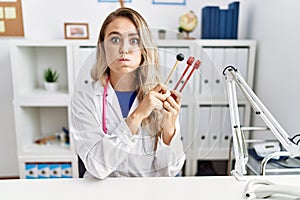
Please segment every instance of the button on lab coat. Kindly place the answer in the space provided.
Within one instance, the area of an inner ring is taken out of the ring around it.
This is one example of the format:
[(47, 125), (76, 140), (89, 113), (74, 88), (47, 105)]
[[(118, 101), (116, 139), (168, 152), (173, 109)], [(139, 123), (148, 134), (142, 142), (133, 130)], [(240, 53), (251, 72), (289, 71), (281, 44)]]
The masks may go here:
[[(102, 179), (108, 177), (131, 176), (143, 177), (156, 176), (175, 176), (182, 168), (185, 158), (180, 132), (179, 121), (176, 122), (176, 131), (169, 145), (164, 144), (162, 137), (158, 139), (157, 149), (154, 153), (154, 138), (141, 127), (136, 135), (132, 135), (130, 130), (123, 117), (116, 94), (111, 85), (108, 83), (106, 102), (107, 113), (106, 118), (108, 131), (106, 135), (102, 130), (103, 92), (103, 87), (97, 82), (91, 82), (76, 88), (72, 97), (71, 120), (71, 134), (75, 147), (76, 151), (84, 163), (87, 170), (84, 176), (87, 177), (93, 176)], [(129, 116), (139, 105), (138, 99), (136, 98), (129, 112)]]

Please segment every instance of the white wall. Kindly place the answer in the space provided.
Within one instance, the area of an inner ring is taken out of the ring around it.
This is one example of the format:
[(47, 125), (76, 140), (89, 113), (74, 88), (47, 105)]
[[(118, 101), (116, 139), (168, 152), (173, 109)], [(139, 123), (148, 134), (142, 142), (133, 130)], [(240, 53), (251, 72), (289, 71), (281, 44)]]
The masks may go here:
[[(257, 0), (245, 1), (241, 0), (240, 10), (239, 39), (256, 39), (258, 42), (256, 79), (255, 77), (257, 93), (287, 130), (291, 132), (300, 131), (298, 123), (300, 106), (298, 99), (300, 94), (297, 93), (296, 86), (300, 84), (300, 80), (296, 77), (300, 71), (297, 67), (297, 59), (299, 56), (299, 42), (300, 28), (296, 26), (297, 21), (300, 17), (300, 13), (297, 9), (300, 5), (297, 0), (279, 0), (275, 1), (267, 0), (261, 1)], [(89, 22), (91, 40), (96, 41), (99, 29), (102, 22), (107, 14), (118, 7), (120, 5), (113, 3), (98, 3), (97, 0), (90, 1), (72, 0), (66, 0), (62, 1), (58, 0), (45, 1), (33, 0), (22, 0), (25, 35), (25, 39), (36, 40), (63, 39), (63, 22)], [(0, 112), (0, 125), (1, 129), (0, 134), (0, 176), (14, 176), (18, 175), (12, 101), (12, 89), (9, 50), (9, 40), (15, 38), (0, 38), (0, 65), (2, 69), (2, 75), (0, 81), (0, 91), (1, 95)], [(134, 8), (142, 14), (152, 28), (163, 27), (176, 31), (178, 26), (178, 19), (181, 14), (192, 10), (199, 16), (199, 26), (191, 35), (196, 38), (200, 38), (201, 9), (206, 5), (220, 5), (224, 7), (232, 1), (210, 0), (197, 1), (195, 0), (187, 0), (187, 6), (176, 6), (152, 5), (152, 0), (132, 0), (133, 2), (125, 5)]]
[[(300, 70), (300, 64), (299, 60), (300, 50), (300, 42), (299, 38), (300, 32), (300, 27), (298, 24), (300, 17), (299, 6), (300, 8), (300, 1), (294, 0), (276, 0), (278, 1), (266, 0), (262, 1), (256, 0), (252, 0), (249, 4), (248, 16), (246, 16), (249, 25), (244, 29), (246, 37), (252, 38), (258, 41), (257, 59), (255, 83), (255, 90), (257, 94), (279, 122), (291, 136), (300, 131), (300, 93), (298, 88), (300, 84), (300, 80), (299, 76)], [(261, 121), (255, 120), (255, 124), (261, 124)]]

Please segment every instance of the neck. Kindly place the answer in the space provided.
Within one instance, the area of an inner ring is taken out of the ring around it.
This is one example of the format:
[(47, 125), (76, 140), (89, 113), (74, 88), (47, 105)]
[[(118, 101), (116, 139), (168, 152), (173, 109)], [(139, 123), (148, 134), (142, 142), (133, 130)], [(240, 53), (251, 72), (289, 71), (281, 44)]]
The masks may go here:
[(117, 74), (111, 73), (110, 80), (111, 85), (113, 86), (114, 90), (119, 91), (132, 91), (136, 89), (136, 85), (135, 76), (133, 73), (127, 74)]

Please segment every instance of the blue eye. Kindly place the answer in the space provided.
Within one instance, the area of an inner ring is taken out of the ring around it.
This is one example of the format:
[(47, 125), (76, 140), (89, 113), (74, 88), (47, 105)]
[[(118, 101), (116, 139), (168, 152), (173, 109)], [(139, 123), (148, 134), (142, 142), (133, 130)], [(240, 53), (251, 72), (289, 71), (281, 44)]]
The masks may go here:
[(112, 43), (120, 43), (121, 39), (120, 41), (120, 38), (116, 37), (112, 37), (111, 39)]
[(137, 38), (132, 38), (130, 41), (131, 44), (134, 45), (138, 45), (139, 43), (139, 39)]

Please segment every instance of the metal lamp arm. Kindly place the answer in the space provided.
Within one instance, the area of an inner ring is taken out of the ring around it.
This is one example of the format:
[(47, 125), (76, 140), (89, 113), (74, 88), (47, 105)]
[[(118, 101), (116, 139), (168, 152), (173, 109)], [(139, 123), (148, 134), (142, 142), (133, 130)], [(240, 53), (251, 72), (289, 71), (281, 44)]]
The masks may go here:
[[(283, 146), (289, 153), (291, 157), (300, 156), (300, 147), (292, 141), (287, 133), (284, 129), (278, 122), (275, 118), (264, 105), (249, 86), (235, 67), (231, 66), (227, 66), (224, 70), (223, 73), (227, 82), (228, 90), (228, 95), (230, 111), (231, 119), (234, 148), (238, 149), (234, 151), (236, 155), (235, 156), (239, 158), (245, 158), (239, 161), (239, 165), (246, 164), (247, 160), (246, 152), (241, 148), (245, 146), (245, 141), (243, 140), (242, 133), (239, 120), (236, 90), (235, 85), (236, 84), (250, 103), (252, 107), (255, 111), (263, 120), (275, 136)], [(236, 142), (237, 144), (234, 143), (235, 138), (240, 138)]]

